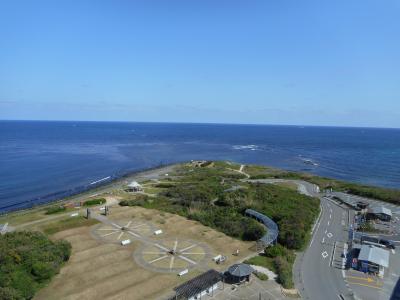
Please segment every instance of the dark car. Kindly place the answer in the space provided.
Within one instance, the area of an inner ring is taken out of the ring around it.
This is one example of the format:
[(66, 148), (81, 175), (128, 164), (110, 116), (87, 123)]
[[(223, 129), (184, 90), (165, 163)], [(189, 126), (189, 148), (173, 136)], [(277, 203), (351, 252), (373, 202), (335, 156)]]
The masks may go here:
[(395, 249), (395, 246), (393, 242), (389, 240), (383, 239), (382, 239), (378, 242), (381, 244), (390, 249)]

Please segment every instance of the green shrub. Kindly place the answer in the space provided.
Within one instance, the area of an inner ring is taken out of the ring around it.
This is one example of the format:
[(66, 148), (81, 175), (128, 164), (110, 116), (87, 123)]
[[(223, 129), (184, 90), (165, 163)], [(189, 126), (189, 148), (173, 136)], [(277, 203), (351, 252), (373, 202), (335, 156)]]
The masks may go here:
[(264, 252), (267, 257), (276, 258), (274, 257), (281, 256), (286, 256), (288, 252), (288, 251), (286, 248), (279, 244), (274, 245), (269, 247), (266, 247)]
[(60, 241), (54, 242), (48, 239), (44, 234), (37, 232), (13, 232), (0, 235), (0, 299), (32, 299), (36, 291), (41, 287), (48, 283), (53, 276), (58, 273), (64, 262), (68, 260), (71, 252), (71, 247), (69, 243), (65, 241)]
[(106, 199), (102, 198), (99, 198), (95, 199), (91, 199), (84, 202), (83, 205), (85, 207), (91, 206), (98, 205), (106, 203)]
[(155, 185), (155, 187), (160, 188), (171, 188), (175, 186), (174, 184), (170, 183), (159, 183)]
[(244, 222), (247, 223), (244, 228), (244, 230), (242, 235), (242, 239), (248, 241), (254, 241), (260, 239), (266, 232), (265, 228), (262, 225), (256, 221), (252, 219), (249, 219), (249, 222)]
[(133, 197), (133, 198), (120, 201), (119, 204), (121, 206), (144, 206), (148, 200), (149, 197), (146, 195), (142, 194), (138, 194)]
[(276, 268), (278, 277), (277, 279), (280, 284), (286, 289), (290, 289), (294, 287), (292, 276), (292, 264), (289, 263), (284, 257), (278, 256), (279, 257), (275, 257), (274, 261)]
[(254, 272), (254, 275), (259, 279), (263, 281), (267, 281), (269, 279), (268, 275), (265, 274), (260, 272)]
[(15, 289), (10, 287), (0, 287), (0, 299), (9, 300), (23, 300), (23, 298), (19, 292)]
[(57, 213), (66, 211), (66, 208), (63, 206), (53, 206), (46, 208), (46, 213), (45, 213), (46, 215), (55, 214)]

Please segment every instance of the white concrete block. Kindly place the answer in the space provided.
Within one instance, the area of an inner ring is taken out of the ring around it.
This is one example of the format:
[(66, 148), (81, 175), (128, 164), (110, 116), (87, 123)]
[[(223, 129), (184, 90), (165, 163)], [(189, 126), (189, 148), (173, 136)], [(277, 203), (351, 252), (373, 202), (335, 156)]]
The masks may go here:
[(178, 276), (182, 276), (188, 273), (189, 270), (187, 269), (184, 270), (178, 273)]
[(121, 241), (121, 245), (125, 246), (126, 245), (130, 244), (131, 243), (130, 239), (125, 240)]

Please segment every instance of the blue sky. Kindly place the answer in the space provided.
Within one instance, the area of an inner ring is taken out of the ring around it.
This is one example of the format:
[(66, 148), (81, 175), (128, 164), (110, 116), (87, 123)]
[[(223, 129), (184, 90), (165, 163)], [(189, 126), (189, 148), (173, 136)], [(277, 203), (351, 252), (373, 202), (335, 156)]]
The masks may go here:
[(33, 1), (3, 0), (0, 4), (0, 119), (89, 120), (196, 122), (400, 127), (400, 5), (399, 1), (344, 0), (326, 1), (221, 1), (215, 0), (187, 1)]

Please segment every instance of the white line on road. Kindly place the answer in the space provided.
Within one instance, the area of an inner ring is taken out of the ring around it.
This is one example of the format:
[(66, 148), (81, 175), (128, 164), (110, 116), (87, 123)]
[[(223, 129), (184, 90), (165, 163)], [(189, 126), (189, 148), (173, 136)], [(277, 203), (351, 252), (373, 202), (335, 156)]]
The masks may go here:
[(327, 235), (329, 239), (330, 238), (333, 236), (332, 233), (328, 233)]
[(335, 254), (336, 246), (336, 242), (335, 240), (333, 247), (332, 256), (330, 262), (330, 266), (332, 266), (333, 261)]
[(327, 225), (329, 226), (330, 225), (330, 221), (328, 221)]
[(331, 220), (332, 215), (330, 213), (329, 217)]
[(329, 254), (325, 251), (321, 253), (322, 257), (325, 259), (328, 255)]
[(322, 243), (324, 243), (325, 242), (325, 238), (323, 236)]

